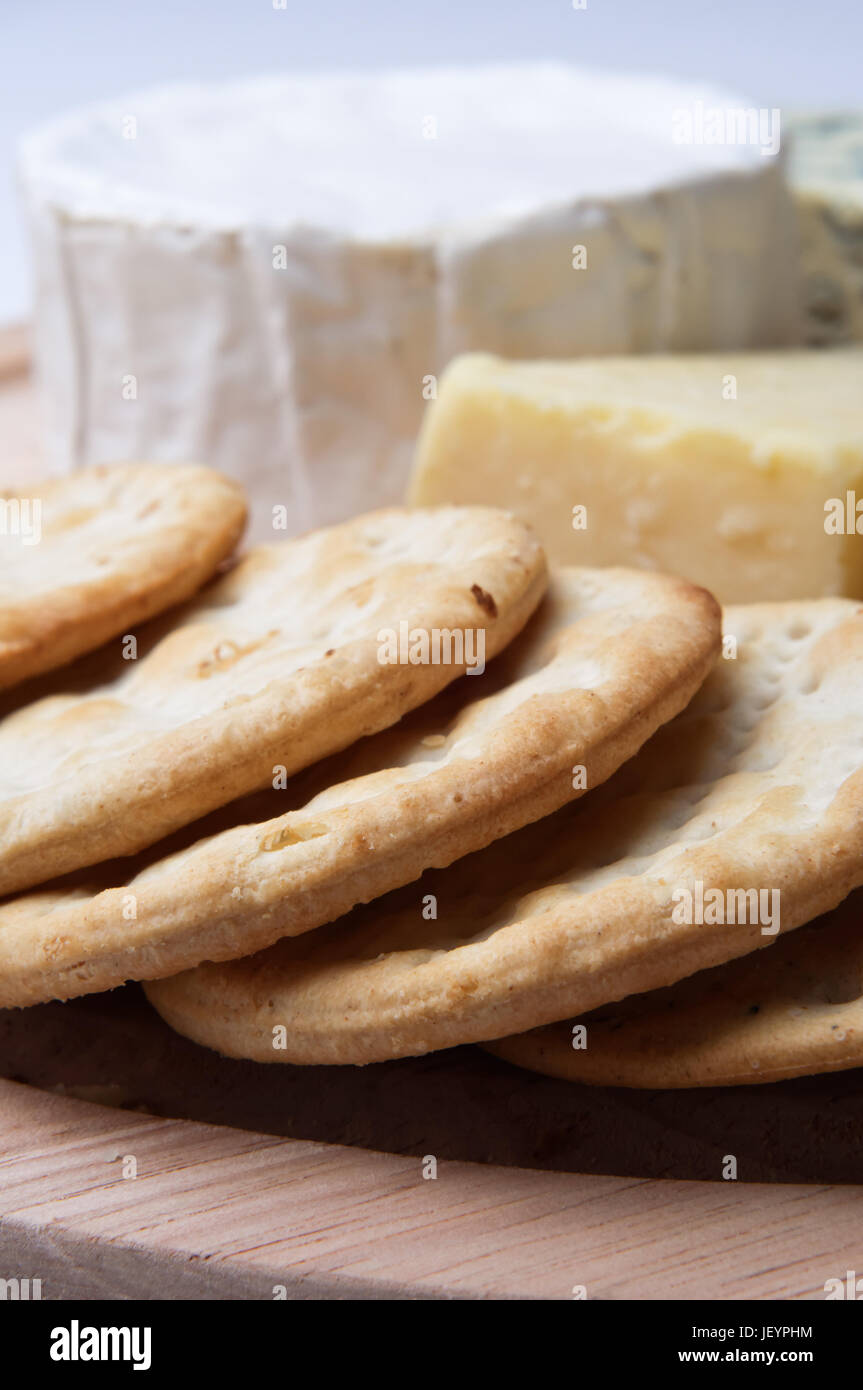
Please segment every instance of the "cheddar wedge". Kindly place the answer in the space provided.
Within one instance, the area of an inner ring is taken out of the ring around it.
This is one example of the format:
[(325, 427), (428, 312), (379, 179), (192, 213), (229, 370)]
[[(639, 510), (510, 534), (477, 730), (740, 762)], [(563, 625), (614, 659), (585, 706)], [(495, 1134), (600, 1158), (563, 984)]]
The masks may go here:
[(712, 590), (724, 603), (839, 595), (863, 598), (863, 348), (845, 350), (635, 357), (517, 363), (475, 353), (457, 358), (446, 369), (423, 423), (409, 495), (412, 504), (479, 503), (509, 508), (534, 526), (553, 560), (568, 564), (641, 566), (675, 572)]

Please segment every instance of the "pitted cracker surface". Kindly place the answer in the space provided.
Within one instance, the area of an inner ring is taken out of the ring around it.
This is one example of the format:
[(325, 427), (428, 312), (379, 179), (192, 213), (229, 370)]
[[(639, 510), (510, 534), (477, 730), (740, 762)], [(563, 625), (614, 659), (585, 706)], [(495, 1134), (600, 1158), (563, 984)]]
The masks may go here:
[(247, 520), (243, 491), (230, 480), (205, 467), (145, 463), (87, 468), (62, 479), (43, 482), (24, 497), (6, 491), (0, 498), (4, 521), (0, 542), (0, 690), (60, 666), (195, 593), (232, 551)]
[[(581, 795), (582, 779), (573, 777), (574, 767), (584, 768), (587, 786), (598, 786), (658, 727), (682, 708), (710, 669), (719, 648), (719, 614), (712, 597), (676, 579), (632, 572), (571, 570), (556, 576), (545, 601), (526, 629), (481, 676), (466, 676), (397, 725), (305, 771), (280, 791), (271, 791), (216, 818), (234, 826), (209, 837), (177, 848), (155, 847), (145, 864), (130, 873), (117, 864), (105, 866), (109, 891), (87, 873), (74, 891), (57, 885), (0, 906), (0, 1003), (25, 1003), (107, 987), (129, 977), (152, 979), (201, 961), (245, 955), (286, 935), (303, 933), (419, 875), (430, 865), (444, 865)], [(123, 908), (131, 894), (135, 905), (134, 921)]]
[[(737, 657), (720, 661), (688, 708), (596, 793), (468, 858), (312, 934), (235, 963), (206, 965), (148, 988), (151, 999), (173, 1027), (229, 1055), (302, 1063), (363, 1063), (507, 1036), (668, 984), (771, 943), (759, 923), (714, 924), (674, 922), (675, 892), (682, 887), (775, 889), (781, 893), (781, 929), (787, 932), (837, 905), (863, 878), (863, 609), (851, 600), (826, 600), (734, 607), (726, 613), (726, 633), (737, 642)], [(425, 920), (421, 904), (427, 894), (437, 901), (437, 919)], [(285, 1028), (285, 1050), (273, 1050), (274, 1026)]]
[[(379, 631), (397, 627), (483, 630), (489, 659), (519, 631), (543, 595), (546, 580), (544, 555), (528, 529), (504, 512), (478, 508), (449, 508), (438, 511), (386, 510), (295, 540), (256, 549), (185, 608), (149, 625), (139, 636), (137, 660), (124, 660), (120, 650), (99, 653), (42, 685), (42, 697), (18, 708), (8, 697), (0, 729), (0, 892), (9, 893), (83, 866), (137, 851), (199, 816), (271, 782), (277, 765), (291, 773), (392, 723), (462, 674), (464, 664), (381, 664)], [(494, 617), (472, 590), (478, 587), (494, 598)]]

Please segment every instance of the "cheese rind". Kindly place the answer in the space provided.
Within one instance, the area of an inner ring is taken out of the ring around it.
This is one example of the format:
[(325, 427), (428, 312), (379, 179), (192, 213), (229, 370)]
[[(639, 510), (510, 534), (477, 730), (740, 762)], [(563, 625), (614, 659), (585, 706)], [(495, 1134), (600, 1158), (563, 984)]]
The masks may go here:
[[(676, 144), (673, 114), (701, 100), (718, 106), (741, 101), (720, 91), (663, 81), (589, 73), (560, 64), (279, 79), (148, 92), (68, 117), (27, 137), (20, 164), (35, 246), (37, 360), (44, 391), (49, 457), (55, 470), (116, 458), (202, 459), (241, 479), (251, 493), (255, 533), (268, 529), (271, 506), (286, 506), (291, 531), (328, 523), (402, 496), (424, 404), (423, 387), (455, 353), (470, 349), (549, 356), (784, 344), (799, 340), (795, 220), (780, 161), (749, 145)], [(573, 268), (575, 247), (586, 247), (587, 266)]]
[[(633, 565), (676, 572), (708, 588), (726, 603), (843, 594), (863, 598), (863, 349), (816, 351), (515, 363), (480, 354), (462, 356), (450, 365), (424, 421), (408, 500), (417, 505), (484, 503), (509, 508), (534, 526), (553, 561), (591, 565)], [(832, 500), (842, 503), (842, 530), (832, 535), (825, 508)], [(859, 533), (848, 524), (859, 499)]]

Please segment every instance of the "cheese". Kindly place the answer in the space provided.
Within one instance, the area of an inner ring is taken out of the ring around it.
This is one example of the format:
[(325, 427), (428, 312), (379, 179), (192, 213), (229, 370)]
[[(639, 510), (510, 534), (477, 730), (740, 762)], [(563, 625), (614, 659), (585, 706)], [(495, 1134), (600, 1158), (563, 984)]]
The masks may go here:
[(261, 532), (274, 506), (286, 507), (292, 531), (332, 521), (402, 496), (423, 406), (448, 358), (467, 349), (550, 356), (782, 344), (798, 341), (796, 237), (782, 162), (758, 143), (706, 143), (679, 116), (741, 102), (723, 91), (664, 80), (591, 73), (556, 64), (270, 79), (215, 86), (188, 85), (142, 94), (65, 117), (28, 136), (21, 149), (21, 174), (32, 227), (37, 287), (36, 342), (53, 468), (125, 458), (201, 459), (236, 476), (249, 487)]
[(800, 231), (806, 340), (817, 346), (863, 340), (863, 114), (824, 113), (794, 116), (786, 123), (791, 137), (790, 173), (796, 191)]
[(467, 355), (450, 364), (423, 425), (409, 498), (415, 504), (488, 503), (511, 509), (535, 527), (551, 558), (565, 564), (628, 565), (674, 571), (712, 590), (725, 603), (839, 594), (863, 597), (863, 348), (810, 351), (511, 363), (486, 355)]

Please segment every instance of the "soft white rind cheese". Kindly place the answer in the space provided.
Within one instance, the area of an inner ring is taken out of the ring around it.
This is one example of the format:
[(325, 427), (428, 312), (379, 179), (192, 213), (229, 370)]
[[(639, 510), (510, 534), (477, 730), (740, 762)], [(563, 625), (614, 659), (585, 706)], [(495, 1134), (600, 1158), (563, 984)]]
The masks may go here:
[(262, 530), (273, 506), (284, 505), (294, 531), (401, 498), (424, 405), (449, 357), (468, 349), (544, 357), (783, 344), (799, 338), (795, 229), (780, 163), (752, 145), (676, 144), (675, 116), (700, 102), (720, 106), (740, 99), (680, 84), (600, 75), (551, 65), (268, 80), (153, 92), (59, 120), (25, 140), (20, 165), (35, 238), (37, 358), (45, 394), (51, 462), (58, 469), (119, 458), (199, 459), (226, 470), (249, 486)]

